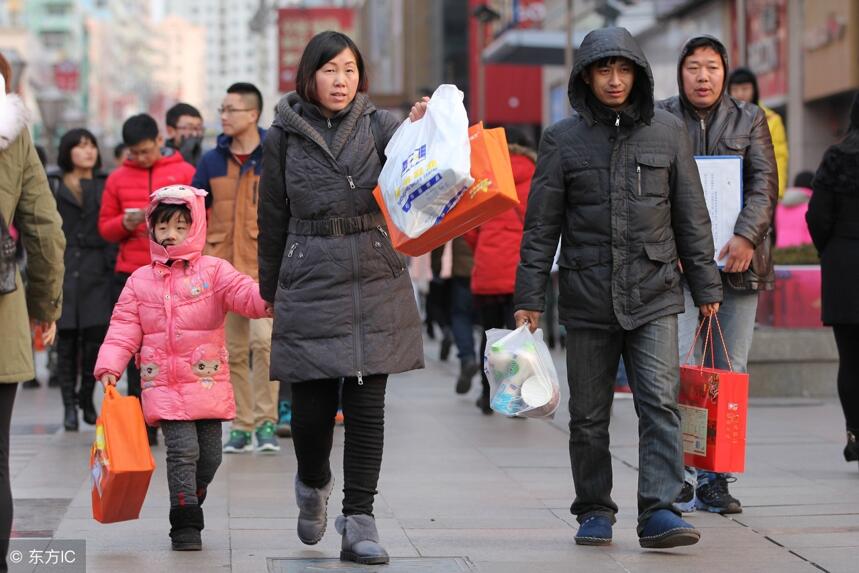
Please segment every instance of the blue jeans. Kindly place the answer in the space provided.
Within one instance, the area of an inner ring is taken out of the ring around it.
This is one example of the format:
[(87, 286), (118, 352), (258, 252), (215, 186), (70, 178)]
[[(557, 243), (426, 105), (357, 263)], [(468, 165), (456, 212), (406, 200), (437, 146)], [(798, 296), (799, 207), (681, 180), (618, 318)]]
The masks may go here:
[[(730, 368), (737, 372), (747, 372), (749, 354), (753, 338), (758, 296), (757, 291), (738, 291), (731, 288), (722, 273), (723, 291), (723, 300), (718, 313), (719, 322), (724, 339), (724, 347), (715, 325), (713, 327), (713, 347), (715, 359), (715, 367), (726, 370)], [(685, 304), (685, 312), (678, 318), (680, 363), (683, 364), (692, 346), (699, 320), (699, 311), (695, 306), (687, 283), (683, 281)], [(686, 481), (696, 486), (699, 481), (709, 480), (714, 474), (686, 467)], [(689, 359), (690, 362), (700, 364), (702, 357), (702, 349), (706, 332), (702, 329), (694, 351)], [(707, 366), (711, 363), (709, 347), (705, 358)], [(730, 366), (723, 350), (727, 347)]]
[(454, 277), (450, 280), (451, 312), (451, 327), (458, 354), (459, 361), (475, 361), (475, 345), (473, 333), (474, 327), (473, 315), (474, 315), (472, 296), (470, 288), (470, 278), (464, 277)]
[(569, 451), (576, 494), (571, 510), (580, 522), (593, 514), (604, 514), (613, 521), (618, 508), (611, 497), (612, 481), (612, 466), (609, 448), (609, 425), (613, 391), (619, 360), (623, 357), (639, 414), (639, 474), (638, 495), (639, 533), (652, 512), (662, 509), (673, 510), (672, 503), (679, 493), (683, 483), (682, 444), (677, 398), (679, 387), (679, 372), (677, 358), (677, 316), (661, 317), (630, 332), (617, 328), (606, 330), (567, 328), (567, 368), (568, 372), (570, 421)]

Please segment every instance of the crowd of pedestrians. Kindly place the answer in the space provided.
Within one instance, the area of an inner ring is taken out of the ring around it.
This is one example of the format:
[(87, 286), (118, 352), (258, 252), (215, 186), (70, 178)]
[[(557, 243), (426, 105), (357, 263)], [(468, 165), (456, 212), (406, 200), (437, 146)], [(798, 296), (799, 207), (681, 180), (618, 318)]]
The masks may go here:
[[(170, 504), (170, 536), (174, 550), (202, 549), (203, 503), (224, 453), (277, 453), (280, 437), (292, 437), (297, 464), (294, 484), (300, 541), (313, 546), (326, 534), (328, 500), (336, 481), (330, 462), (336, 416), (344, 416), (343, 507), (335, 527), (342, 536), (341, 559), (366, 564), (388, 563), (373, 514), (383, 455), (386, 390), (390, 375), (424, 367), (422, 325), (407, 260), (394, 249), (373, 194), (398, 118), (372, 104), (362, 52), (347, 35), (324, 31), (308, 42), (297, 68), (296, 90), (280, 99), (270, 129), (259, 127), (264, 100), (254, 84), (239, 82), (227, 88), (219, 111), (222, 130), (213, 148), (204, 152), (204, 119), (196, 107), (180, 102), (166, 114), (166, 141), (154, 117), (139, 113), (124, 123), (114, 171), (105, 176), (97, 138), (85, 128), (71, 129), (60, 138), (56, 171), (47, 176), (27, 129), (23, 103), (8, 88), (11, 69), (0, 56), (0, 278), (0, 551), (5, 557), (13, 513), (8, 464), (11, 415), (18, 383), (34, 379), (31, 320), (47, 344), (55, 344), (66, 431), (96, 423), (95, 381), (114, 386), (125, 373), (128, 394), (140, 398), (151, 446), (164, 436)], [(579, 50), (568, 83), (573, 115), (544, 130), (538, 147), (525, 132), (506, 130), (519, 205), (433, 252), (431, 285), (424, 316), (442, 328), (441, 359), (455, 346), (460, 365), (453, 392), (466, 395), (480, 373), (479, 410), (490, 415), (491, 386), (481, 368), (487, 329), (546, 326), (546, 313), (555, 306), (566, 349), (570, 420), (569, 452), (575, 490), (571, 510), (580, 524), (574, 541), (580, 545), (609, 545), (615, 520), (608, 427), (619, 367), (625, 372), (639, 418), (638, 535), (642, 548), (669, 548), (697, 543), (702, 533), (681, 517), (697, 509), (720, 513), (741, 513), (743, 504), (728, 492), (734, 476), (684, 468), (678, 403), (679, 367), (687, 354), (702, 351), (695, 335), (702, 317), (718, 317), (727, 345), (715, 345), (714, 367), (746, 373), (759, 293), (774, 288), (773, 254), (779, 197), (785, 197), (784, 234), (791, 237), (807, 208), (808, 239), (823, 256), (823, 323), (833, 325), (841, 362), (837, 384), (848, 428), (844, 459), (859, 460), (859, 429), (857, 255), (859, 220), (856, 163), (859, 135), (859, 97), (854, 104), (847, 138), (827, 151), (817, 175), (803, 174), (787, 189), (787, 150), (781, 117), (759, 104), (755, 74), (744, 68), (731, 71), (725, 44), (710, 35), (693, 38), (679, 51), (676, 96), (656, 102), (651, 66), (631, 35), (620, 27), (588, 33)], [(743, 204), (730, 241), (717, 253), (695, 157), (729, 155), (742, 160)], [(408, 112), (411, 122), (423, 118), (429, 97)], [(785, 210), (804, 197), (799, 217)], [(223, 444), (221, 422), (232, 421)]]

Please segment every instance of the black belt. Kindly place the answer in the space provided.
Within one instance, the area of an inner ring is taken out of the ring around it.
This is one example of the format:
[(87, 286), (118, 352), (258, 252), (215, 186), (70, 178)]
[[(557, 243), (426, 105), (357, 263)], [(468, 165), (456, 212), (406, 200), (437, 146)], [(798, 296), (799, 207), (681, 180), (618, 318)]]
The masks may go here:
[(289, 234), (302, 235), (325, 236), (341, 236), (363, 232), (385, 225), (384, 217), (380, 212), (376, 212), (354, 217), (336, 218), (313, 220), (305, 220), (293, 218), (289, 220), (288, 230)]

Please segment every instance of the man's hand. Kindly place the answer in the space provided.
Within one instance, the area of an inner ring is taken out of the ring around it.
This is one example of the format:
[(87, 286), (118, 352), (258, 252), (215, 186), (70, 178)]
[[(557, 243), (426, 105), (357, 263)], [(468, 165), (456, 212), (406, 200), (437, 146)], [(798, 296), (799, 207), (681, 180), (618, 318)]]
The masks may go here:
[(727, 256), (724, 271), (729, 273), (744, 272), (749, 269), (754, 253), (755, 247), (749, 240), (744, 237), (738, 235), (734, 235), (723, 248), (719, 254), (719, 261)]
[(421, 119), (425, 115), (430, 97), (424, 96), (420, 101), (416, 102), (410, 111), (409, 116), (410, 121), (415, 122)]
[(704, 304), (699, 307), (700, 314), (704, 317), (709, 317), (713, 316), (717, 314), (721, 303), (716, 303), (710, 303)]
[(117, 383), (117, 376), (109, 373), (106, 373), (101, 376), (100, 381), (106, 391), (108, 386), (115, 386)]
[(539, 326), (539, 325), (542, 312), (529, 310), (519, 310), (514, 313), (514, 317), (517, 329), (527, 322), (529, 325), (529, 329), (533, 334)]

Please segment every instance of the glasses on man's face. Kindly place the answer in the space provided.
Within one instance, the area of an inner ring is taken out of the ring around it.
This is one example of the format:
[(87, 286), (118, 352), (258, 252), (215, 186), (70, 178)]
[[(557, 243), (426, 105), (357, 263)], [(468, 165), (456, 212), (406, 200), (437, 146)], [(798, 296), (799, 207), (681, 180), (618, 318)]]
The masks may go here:
[(241, 108), (225, 107), (221, 107), (217, 110), (220, 115), (231, 115), (236, 113), (243, 112), (252, 111), (254, 108)]

